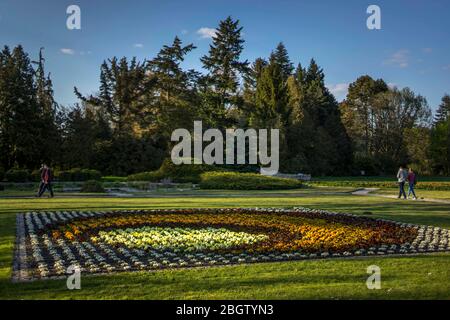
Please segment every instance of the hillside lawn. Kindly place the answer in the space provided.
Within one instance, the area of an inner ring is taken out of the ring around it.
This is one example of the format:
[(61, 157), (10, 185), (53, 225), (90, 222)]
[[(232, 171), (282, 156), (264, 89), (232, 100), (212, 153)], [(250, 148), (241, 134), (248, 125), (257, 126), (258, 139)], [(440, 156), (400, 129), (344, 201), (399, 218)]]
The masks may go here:
[[(15, 213), (35, 210), (114, 210), (129, 209), (218, 207), (287, 207), (300, 206), (365, 215), (419, 224), (424, 224), (450, 228), (450, 205), (351, 195), (348, 188), (314, 188), (297, 190), (262, 192), (202, 191), (170, 192), (145, 198), (121, 198), (82, 196), (71, 198), (37, 199), (0, 199), (0, 299), (450, 299), (450, 253), (429, 254), (413, 256), (337, 259), (257, 264), (182, 270), (172, 270), (152, 272), (135, 272), (82, 277), (82, 290), (68, 291), (64, 280), (39, 281), (31, 283), (12, 283), (10, 279), (15, 235)], [(368, 290), (365, 283), (368, 276), (366, 270), (369, 265), (381, 266), (382, 290)], [(442, 196), (450, 198), (450, 192), (443, 192)]]

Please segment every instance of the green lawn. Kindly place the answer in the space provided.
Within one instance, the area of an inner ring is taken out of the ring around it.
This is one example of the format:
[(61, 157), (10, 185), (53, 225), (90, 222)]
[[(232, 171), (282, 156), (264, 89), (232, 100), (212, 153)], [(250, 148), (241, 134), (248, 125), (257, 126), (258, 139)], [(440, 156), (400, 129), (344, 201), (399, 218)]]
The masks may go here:
[[(15, 226), (15, 213), (32, 210), (89, 210), (206, 207), (226, 207), (301, 206), (361, 214), (420, 224), (427, 224), (450, 228), (450, 206), (445, 204), (404, 201), (372, 197), (353, 196), (342, 190), (335, 194), (331, 192), (320, 193), (318, 189), (298, 193), (291, 191), (274, 193), (238, 192), (216, 196), (210, 193), (206, 196), (202, 195), (156, 197), (150, 198), (106, 198), (0, 199), (0, 299), (86, 299), (90, 298), (109, 299), (315, 299), (327, 298), (332, 299), (415, 299), (450, 299), (450, 253), (402, 257), (387, 257), (272, 263), (169, 271), (126, 273), (102, 276), (87, 276), (82, 278), (82, 291), (68, 291), (63, 280), (40, 281), (32, 283), (14, 284), (10, 282)], [(382, 274), (382, 290), (367, 290), (365, 283), (367, 277), (366, 268), (373, 264), (380, 266)]]
[[(426, 190), (422, 190), (418, 186), (415, 191), (418, 198), (432, 199), (449, 200), (450, 200), (450, 191), (436, 191)], [(377, 194), (390, 195), (398, 195), (398, 189), (390, 188), (382, 188), (382, 189), (373, 192)], [(408, 189), (406, 186), (405, 190), (408, 194)]]

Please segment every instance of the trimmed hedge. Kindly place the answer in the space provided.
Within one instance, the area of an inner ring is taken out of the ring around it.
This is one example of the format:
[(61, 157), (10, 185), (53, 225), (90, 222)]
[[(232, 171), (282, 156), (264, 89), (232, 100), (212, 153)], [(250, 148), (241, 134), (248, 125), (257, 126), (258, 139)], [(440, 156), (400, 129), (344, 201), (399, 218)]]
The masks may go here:
[(96, 180), (88, 180), (83, 183), (81, 190), (82, 193), (104, 193), (105, 191), (105, 189), (103, 187), (102, 183)]
[(128, 181), (141, 181), (154, 182), (158, 182), (163, 178), (159, 172), (157, 171), (151, 171), (149, 172), (143, 172), (130, 175), (127, 178)]
[(301, 181), (294, 179), (289, 179), (265, 176), (259, 174), (247, 173), (225, 172), (209, 172), (201, 174), (200, 188), (205, 189), (239, 190), (271, 190), (294, 189), (299, 188), (303, 185)]
[(10, 182), (28, 182), (30, 178), (29, 172), (27, 170), (21, 169), (11, 169), (7, 171), (5, 175), (7, 181)]
[(170, 159), (166, 159), (158, 170), (149, 172), (144, 172), (135, 174), (128, 176), (128, 181), (139, 181), (158, 182), (164, 179), (170, 179), (174, 182), (179, 183), (199, 183), (201, 180), (201, 174), (208, 172), (226, 172), (229, 170), (211, 165), (201, 165), (187, 164), (175, 165)]

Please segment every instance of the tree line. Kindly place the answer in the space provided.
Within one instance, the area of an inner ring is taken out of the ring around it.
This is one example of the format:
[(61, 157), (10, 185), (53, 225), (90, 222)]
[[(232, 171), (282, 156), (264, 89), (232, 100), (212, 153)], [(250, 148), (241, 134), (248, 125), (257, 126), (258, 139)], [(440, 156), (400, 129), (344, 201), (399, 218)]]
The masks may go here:
[(170, 154), (172, 131), (177, 128), (192, 129), (194, 120), (203, 120), (203, 128), (260, 128), (280, 130), (280, 164), (282, 172), (291, 173), (303, 172), (318, 175), (380, 174), (391, 174), (399, 164), (410, 164), (424, 174), (450, 174), (450, 96), (444, 96), (434, 119), (425, 98), (407, 89), (391, 88), (381, 79), (362, 76), (350, 85), (346, 99), (339, 104), (325, 85), (325, 73), (313, 58), (305, 67), (301, 64), (294, 66), (283, 43), (279, 44), (268, 57), (249, 62), (241, 59), (244, 43), (240, 22), (229, 17), (219, 23), (208, 52), (201, 59), (204, 72), (183, 69), (181, 65), (187, 55), (197, 48), (192, 44), (185, 44), (176, 36), (171, 44), (163, 46), (154, 59), (142, 60), (115, 57), (105, 60), (100, 67), (99, 91), (92, 95), (86, 95), (74, 88), (79, 103), (71, 107), (60, 106), (54, 101), (51, 77), (46, 72), (42, 49), (37, 61), (32, 61), (20, 45), (11, 50), (6, 46), (0, 53), (0, 164), (4, 169), (17, 168), (37, 169), (43, 160), (60, 169), (80, 167), (100, 170), (104, 174), (122, 175), (157, 169)]

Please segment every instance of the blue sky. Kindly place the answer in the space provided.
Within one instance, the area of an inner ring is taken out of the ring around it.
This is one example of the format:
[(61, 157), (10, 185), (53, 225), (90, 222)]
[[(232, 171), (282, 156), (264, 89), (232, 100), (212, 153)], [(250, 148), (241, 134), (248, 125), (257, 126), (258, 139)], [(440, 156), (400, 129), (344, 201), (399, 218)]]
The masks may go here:
[[(443, 95), (450, 92), (450, 0), (395, 0), (383, 1), (347, 0), (343, 1), (325, 0), (268, 1), (262, 0), (154, 1), (134, 0), (121, 1), (111, 0), (70, 1), (62, 0), (0, 0), (0, 45), (14, 46), (21, 43), (34, 59), (40, 47), (45, 47), (47, 70), (52, 74), (57, 102), (68, 105), (76, 102), (72, 87), (76, 86), (84, 93), (94, 93), (98, 87), (99, 64), (105, 59), (114, 56), (137, 57), (142, 60), (153, 58), (163, 44), (170, 44), (176, 34), (187, 43), (194, 43), (198, 48), (185, 60), (184, 67), (201, 69), (199, 58), (206, 53), (211, 40), (208, 36), (219, 21), (229, 15), (240, 20), (244, 29), (245, 49), (242, 58), (252, 61), (259, 56), (267, 57), (279, 41), (284, 42), (294, 63), (307, 64), (312, 57), (325, 69), (326, 83), (340, 101), (345, 95), (347, 86), (360, 75), (367, 74), (375, 78), (383, 78), (386, 82), (399, 87), (409, 87), (426, 97), (431, 107), (435, 109)], [(380, 5), (382, 17), (382, 30), (368, 30), (366, 26), (367, 7), (372, 4)], [(81, 30), (70, 30), (66, 29), (67, 7), (73, 3), (81, 7)]]

